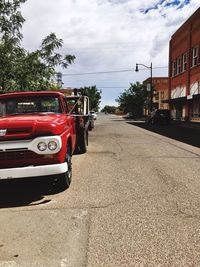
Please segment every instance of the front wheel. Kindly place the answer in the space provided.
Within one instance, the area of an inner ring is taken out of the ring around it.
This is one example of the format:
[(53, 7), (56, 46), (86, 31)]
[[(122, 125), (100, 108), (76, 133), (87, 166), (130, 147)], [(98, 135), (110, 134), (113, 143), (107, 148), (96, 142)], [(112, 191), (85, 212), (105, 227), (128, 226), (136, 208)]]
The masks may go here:
[(72, 162), (71, 158), (72, 160), (71, 152), (69, 149), (68, 152), (66, 154), (66, 161), (68, 165), (68, 169), (67, 172), (64, 173), (59, 175), (58, 182), (59, 182), (59, 186), (63, 188), (69, 188), (70, 184), (71, 184), (72, 176)]

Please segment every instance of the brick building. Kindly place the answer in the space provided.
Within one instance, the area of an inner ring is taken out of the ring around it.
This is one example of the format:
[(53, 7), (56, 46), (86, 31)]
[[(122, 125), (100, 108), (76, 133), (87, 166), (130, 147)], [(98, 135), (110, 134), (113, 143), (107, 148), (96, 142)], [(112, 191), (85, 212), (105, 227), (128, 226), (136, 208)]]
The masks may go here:
[(169, 52), (169, 102), (172, 115), (175, 119), (189, 120), (194, 121), (200, 121), (200, 7), (172, 36), (170, 41)]
[[(169, 88), (168, 83), (168, 77), (152, 77), (153, 92), (152, 105), (154, 108), (158, 109), (168, 109), (168, 105), (167, 103), (163, 103), (163, 101), (168, 99), (168, 92)], [(147, 87), (148, 92), (150, 89), (151, 78), (149, 78), (145, 80), (144, 79), (143, 84), (146, 88)], [(150, 99), (150, 95), (149, 93), (149, 97)], [(148, 108), (147, 106), (146, 108)], [(149, 102), (149, 99), (148, 100)]]

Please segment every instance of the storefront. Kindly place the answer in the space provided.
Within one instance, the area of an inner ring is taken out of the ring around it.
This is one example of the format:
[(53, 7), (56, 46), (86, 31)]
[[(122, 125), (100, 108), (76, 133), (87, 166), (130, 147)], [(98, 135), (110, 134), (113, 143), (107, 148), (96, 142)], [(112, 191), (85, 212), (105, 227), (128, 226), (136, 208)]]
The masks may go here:
[(190, 104), (190, 120), (196, 122), (200, 122), (200, 94), (196, 94), (198, 95), (193, 95), (193, 98)]
[(184, 120), (186, 115), (186, 110), (187, 98), (185, 97), (178, 97), (180, 98), (176, 98), (167, 100), (163, 100), (162, 103), (168, 103), (170, 107), (171, 115), (172, 118), (176, 120)]

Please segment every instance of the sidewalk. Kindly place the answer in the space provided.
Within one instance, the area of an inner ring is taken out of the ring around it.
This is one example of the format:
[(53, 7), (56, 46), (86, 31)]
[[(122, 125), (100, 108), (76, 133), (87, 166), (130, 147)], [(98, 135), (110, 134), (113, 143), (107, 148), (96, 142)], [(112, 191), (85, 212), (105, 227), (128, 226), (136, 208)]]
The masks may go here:
[(173, 119), (172, 124), (186, 128), (195, 129), (200, 130), (200, 123), (196, 122), (192, 122), (178, 121), (174, 120)]

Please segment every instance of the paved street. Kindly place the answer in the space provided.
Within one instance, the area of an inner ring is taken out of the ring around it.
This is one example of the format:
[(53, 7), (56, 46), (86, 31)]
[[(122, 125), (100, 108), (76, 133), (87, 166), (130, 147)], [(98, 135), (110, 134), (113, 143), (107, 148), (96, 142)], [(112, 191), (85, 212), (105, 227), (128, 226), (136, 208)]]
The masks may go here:
[(73, 181), (69, 189), (62, 192), (56, 192), (53, 184), (31, 180), (25, 181), (7, 181), (1, 182), (0, 191), (0, 266), (26, 266), (97, 267), (162, 266), (193, 267), (200, 266), (200, 149), (131, 124), (116, 116), (108, 115), (99, 115), (95, 128), (90, 135), (90, 141), (87, 154), (73, 156)]

